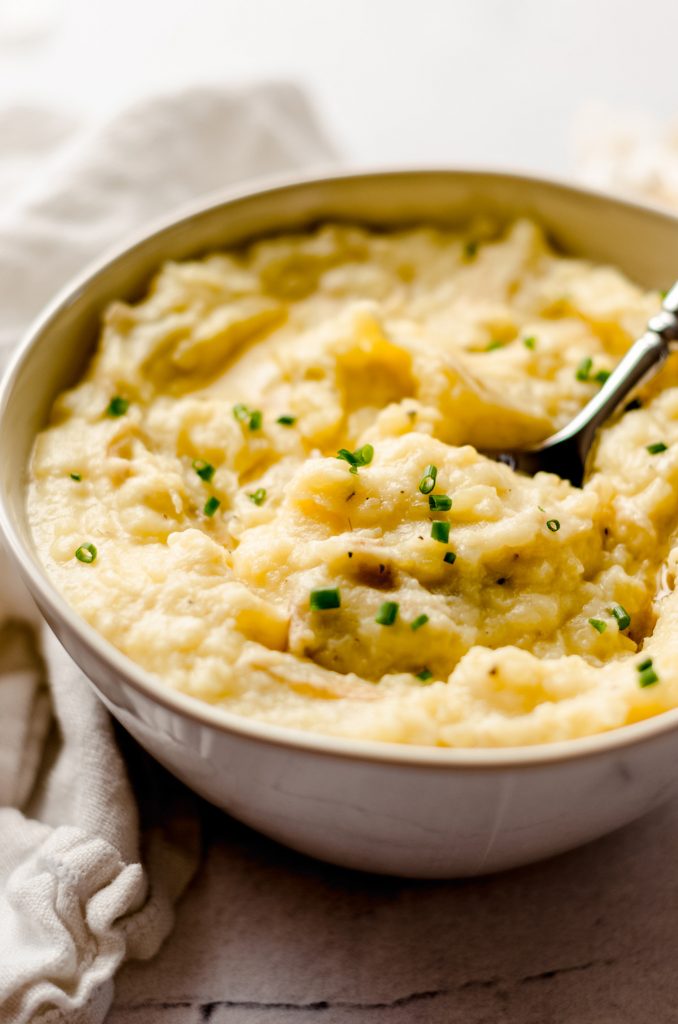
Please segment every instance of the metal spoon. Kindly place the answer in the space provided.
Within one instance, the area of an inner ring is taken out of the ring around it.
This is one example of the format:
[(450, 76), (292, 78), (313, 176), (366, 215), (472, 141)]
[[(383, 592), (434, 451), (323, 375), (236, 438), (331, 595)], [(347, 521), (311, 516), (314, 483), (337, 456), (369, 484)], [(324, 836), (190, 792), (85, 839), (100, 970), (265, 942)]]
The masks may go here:
[(520, 450), (485, 452), (489, 456), (529, 475), (542, 471), (552, 472), (578, 486), (582, 483), (586, 458), (593, 442), (596, 430), (611, 416), (632, 390), (656, 374), (672, 351), (678, 351), (678, 282), (663, 299), (662, 311), (648, 321), (647, 330), (629, 349), (600, 390), (574, 418), (571, 422), (537, 447)]

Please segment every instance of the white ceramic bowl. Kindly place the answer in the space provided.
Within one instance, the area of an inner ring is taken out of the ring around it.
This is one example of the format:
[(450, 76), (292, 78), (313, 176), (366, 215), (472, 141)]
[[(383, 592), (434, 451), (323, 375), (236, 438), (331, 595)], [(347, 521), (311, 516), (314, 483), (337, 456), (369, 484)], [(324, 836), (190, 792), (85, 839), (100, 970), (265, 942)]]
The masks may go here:
[(248, 720), (170, 690), (117, 651), (74, 612), (53, 587), (37, 559), (25, 516), (25, 487), (30, 449), (57, 392), (77, 379), (95, 342), (101, 311), (113, 298), (139, 298), (159, 263), (242, 242), (254, 236), (302, 226), (330, 217), (386, 226), (406, 222), (456, 223), (482, 211), (509, 218), (526, 213), (542, 222), (563, 250), (614, 264), (645, 286), (664, 287), (673, 282), (678, 266), (678, 220), (666, 213), (549, 181), (508, 174), (461, 171), (408, 171), (330, 177), (285, 184), (215, 200), (172, 221), (87, 273), (53, 303), (27, 336), (7, 373), (0, 395), (0, 522), (7, 545), (44, 616), (111, 712), (149, 752), (196, 791), (248, 824), (298, 850), (348, 867), (418, 877), (445, 877), (478, 874), (519, 865), (581, 844), (628, 822), (665, 799), (677, 787), (678, 710), (601, 736), (534, 747), (456, 750), (349, 741), (292, 731)]

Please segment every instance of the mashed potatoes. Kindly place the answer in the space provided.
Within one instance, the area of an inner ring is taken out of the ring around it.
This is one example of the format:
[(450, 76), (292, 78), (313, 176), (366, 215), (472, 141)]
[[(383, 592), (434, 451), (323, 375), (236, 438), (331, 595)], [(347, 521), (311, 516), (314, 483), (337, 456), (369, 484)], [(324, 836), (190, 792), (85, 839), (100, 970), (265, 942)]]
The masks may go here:
[(678, 597), (672, 592), (678, 556), (678, 386), (672, 361), (632, 407), (603, 429), (582, 490), (549, 473), (528, 478), (482, 456), (482, 449), (533, 444), (567, 422), (590, 398), (660, 303), (613, 270), (555, 254), (536, 225), (521, 221), (500, 232), (485, 223), (459, 234), (425, 227), (388, 234), (332, 224), (307, 234), (259, 241), (246, 250), (163, 267), (142, 302), (108, 308), (97, 353), (81, 383), (57, 399), (49, 427), (36, 440), (27, 502), (35, 543), (51, 577), (70, 603), (111, 642), (169, 686), (244, 715), (317, 732), (401, 742), (457, 746), (530, 744), (605, 731), (678, 705)]

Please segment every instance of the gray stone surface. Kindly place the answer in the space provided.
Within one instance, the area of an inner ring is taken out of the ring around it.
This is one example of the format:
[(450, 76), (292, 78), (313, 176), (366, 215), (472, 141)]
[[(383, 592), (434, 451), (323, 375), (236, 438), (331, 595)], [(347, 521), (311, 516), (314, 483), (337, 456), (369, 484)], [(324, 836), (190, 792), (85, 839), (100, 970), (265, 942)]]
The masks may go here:
[(115, 1003), (107, 1024), (346, 1024), (412, 1024), (667, 1024), (678, 1020), (678, 981), (675, 964), (678, 941), (678, 802), (673, 802), (623, 831), (556, 859), (498, 876), (453, 882), (419, 882), (363, 875), (329, 867), (285, 850), (210, 809), (205, 866), (180, 906), (175, 931), (154, 961), (127, 965), (119, 976)]

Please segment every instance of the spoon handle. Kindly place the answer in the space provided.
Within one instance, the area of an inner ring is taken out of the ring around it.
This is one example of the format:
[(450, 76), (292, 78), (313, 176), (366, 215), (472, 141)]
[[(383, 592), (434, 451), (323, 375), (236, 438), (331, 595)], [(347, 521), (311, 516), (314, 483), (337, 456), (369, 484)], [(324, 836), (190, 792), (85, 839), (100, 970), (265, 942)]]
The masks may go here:
[(665, 297), (661, 312), (650, 320), (646, 332), (632, 346), (621, 360), (601, 389), (563, 429), (551, 437), (545, 447), (561, 444), (568, 441), (575, 444), (583, 465), (596, 431), (610, 417), (631, 391), (656, 374), (670, 353), (678, 348), (678, 283), (676, 283)]

